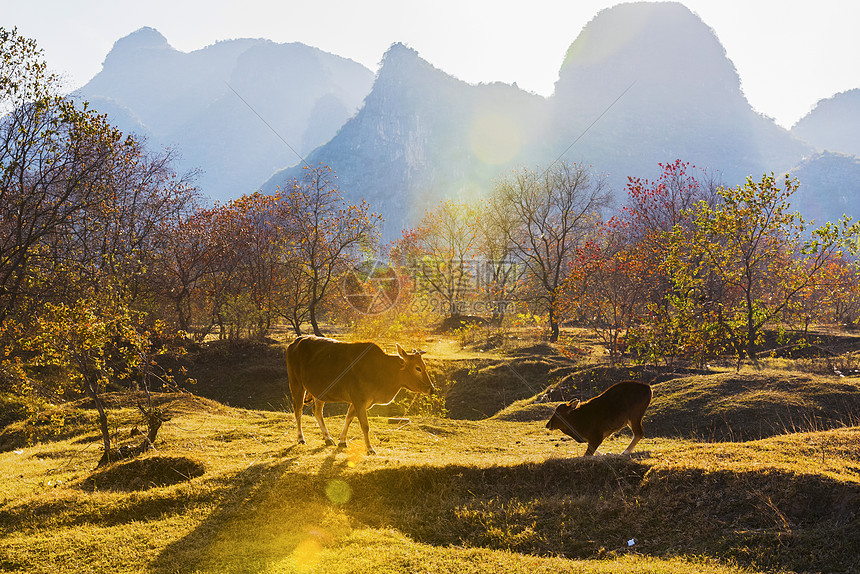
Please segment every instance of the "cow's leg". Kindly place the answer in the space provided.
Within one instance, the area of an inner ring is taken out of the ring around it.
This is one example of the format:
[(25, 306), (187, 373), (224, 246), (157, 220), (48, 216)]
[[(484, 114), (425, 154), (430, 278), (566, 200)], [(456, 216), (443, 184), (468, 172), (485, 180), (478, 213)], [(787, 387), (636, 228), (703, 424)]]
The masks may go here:
[(298, 389), (292, 382), (293, 378), (291, 377), (290, 381), (291, 393), (293, 401), (294, 416), (296, 420), (297, 436), (297, 440), (298, 444), (304, 444), (305, 442), (303, 435), (301, 421), (302, 423), (302, 414), (304, 402), (304, 398), (305, 390), (300, 384)]
[(364, 438), (366, 449), (366, 455), (374, 455), (376, 452), (371, 445), (369, 437), (369, 425), (367, 417), (366, 406), (361, 405), (356, 408), (356, 415), (359, 421)]
[(641, 419), (628, 422), (633, 434), (633, 438), (631, 442), (622, 454), (630, 454), (633, 450), (640, 439), (644, 437), (644, 432)]
[(356, 412), (354, 405), (350, 404), (348, 411), (346, 415), (344, 424), (343, 429), (339, 438), (339, 442), (338, 446), (344, 448), (347, 446), (347, 441), (348, 429), (352, 421), (355, 416)]
[(597, 441), (592, 441), (590, 440), (586, 451), (583, 456), (591, 456), (596, 453), (600, 454), (597, 449), (603, 440)]
[(314, 400), (314, 409), (313, 407), (314, 416), (322, 433), (325, 444), (331, 446), (335, 444), (334, 440), (329, 433), (326, 427), (323, 416), (323, 409), (325, 402), (316, 398)]

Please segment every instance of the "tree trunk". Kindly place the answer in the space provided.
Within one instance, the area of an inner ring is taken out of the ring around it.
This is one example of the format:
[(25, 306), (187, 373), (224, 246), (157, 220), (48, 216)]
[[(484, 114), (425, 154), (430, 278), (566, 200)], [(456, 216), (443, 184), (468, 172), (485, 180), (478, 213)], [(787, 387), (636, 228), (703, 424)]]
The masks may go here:
[(549, 318), (550, 328), (551, 332), (549, 341), (553, 343), (557, 342), (559, 338), (560, 332), (559, 322), (555, 310), (556, 302), (555, 298), (550, 299), (549, 312)]
[(103, 441), (104, 453), (97, 466), (102, 466), (111, 462), (111, 444), (110, 435), (107, 418), (103, 402), (100, 397), (97, 390), (97, 382), (92, 379), (92, 377), (87, 377), (86, 382), (86, 389), (87, 393), (93, 400), (96, 408), (99, 414), (99, 423)]
[(150, 402), (148, 409), (144, 409), (139, 403), (138, 405), (146, 421), (148, 430), (147, 434), (144, 440), (138, 448), (138, 455), (152, 448), (157, 437), (158, 432), (163, 423), (169, 421), (170, 417), (164, 415), (160, 409), (152, 407)]
[(756, 332), (751, 325), (748, 330), (747, 337), (747, 347), (746, 352), (747, 356), (756, 369), (761, 369), (761, 365), (757, 359), (755, 355), (755, 344)]
[(315, 335), (320, 337), (324, 336), (318, 325), (316, 314), (316, 305), (312, 304), (309, 309), (309, 316), (313, 331)]
[(295, 319), (290, 319), (290, 322), (294, 331), (297, 337), (298, 336), (302, 336), (302, 332), (301, 327), (299, 320), (294, 318)]

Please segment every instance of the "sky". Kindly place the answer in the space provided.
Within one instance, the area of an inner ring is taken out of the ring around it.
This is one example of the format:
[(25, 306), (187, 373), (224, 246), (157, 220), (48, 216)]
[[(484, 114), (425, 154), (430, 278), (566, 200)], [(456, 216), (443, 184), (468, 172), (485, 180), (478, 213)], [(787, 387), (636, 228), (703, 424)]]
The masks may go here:
[[(36, 40), (52, 70), (64, 76), (70, 90), (82, 85), (100, 71), (102, 62), (116, 40), (146, 25), (155, 28), (177, 49), (188, 53), (224, 39), (263, 38), (278, 42), (300, 42), (359, 62), (375, 72), (386, 50), (395, 42), (403, 42), (436, 67), (464, 81), (472, 83), (501, 81), (544, 96), (551, 96), (565, 52), (585, 25), (601, 10), (620, 3), (610, 0), (339, 0), (60, 0), (0, 0), (0, 26)], [(860, 36), (855, 29), (860, 18), (860, 3), (853, 0), (683, 0), (716, 34), (739, 73), (745, 95), (755, 109), (788, 129), (820, 100), (860, 86)]]

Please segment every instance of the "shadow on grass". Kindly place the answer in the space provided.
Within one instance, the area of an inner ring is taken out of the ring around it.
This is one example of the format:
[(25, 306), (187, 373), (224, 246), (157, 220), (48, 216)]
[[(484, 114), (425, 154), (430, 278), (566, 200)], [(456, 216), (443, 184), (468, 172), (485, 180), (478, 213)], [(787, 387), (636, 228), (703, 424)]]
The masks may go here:
[[(201, 523), (185, 536), (168, 545), (151, 565), (151, 572), (258, 572), (285, 561), (294, 566), (313, 562), (324, 545), (350, 532), (350, 527), (338, 506), (349, 498), (347, 483), (339, 478), (349, 466), (349, 461), (330, 448), (321, 447), (305, 452), (313, 455), (326, 451), (318, 473), (309, 474), (294, 468), (295, 458), (268, 465), (255, 465), (226, 481), (231, 485), (220, 493), (218, 504)], [(291, 453), (295, 446), (283, 450), (284, 455)]]
[(860, 486), (819, 477), (775, 472), (712, 472), (696, 469), (655, 470), (627, 457), (596, 457), (592, 459), (557, 459), (508, 467), (430, 466), (388, 468), (363, 472), (349, 468), (349, 458), (335, 451), (325, 457), (318, 473), (308, 473), (291, 466), (290, 461), (244, 472), (205, 520), (183, 538), (169, 545), (153, 563), (151, 572), (252, 572), (314, 565), (322, 548), (348, 536), (355, 528), (396, 529), (417, 542), (443, 547), (454, 545), (583, 559), (611, 556), (629, 551), (661, 557), (702, 555), (760, 569), (788, 569), (798, 571), (852, 571), (860, 567), (855, 541), (860, 538)]
[[(596, 457), (592, 459), (549, 460), (544, 463), (482, 469), (465, 467), (405, 468), (377, 471), (357, 478), (354, 487), (357, 494), (348, 509), (355, 518), (371, 526), (395, 528), (422, 542), (438, 545), (478, 546), (539, 555), (563, 555), (569, 558), (593, 558), (630, 551), (662, 557), (677, 555), (707, 555), (720, 561), (730, 557), (741, 564), (764, 569), (783, 568), (802, 571), (851, 571), (859, 566), (860, 553), (852, 541), (860, 538), (860, 485), (814, 476), (800, 476), (779, 472), (714, 472), (692, 469), (656, 471), (626, 457)], [(628, 547), (628, 540), (635, 540), (635, 548)]]

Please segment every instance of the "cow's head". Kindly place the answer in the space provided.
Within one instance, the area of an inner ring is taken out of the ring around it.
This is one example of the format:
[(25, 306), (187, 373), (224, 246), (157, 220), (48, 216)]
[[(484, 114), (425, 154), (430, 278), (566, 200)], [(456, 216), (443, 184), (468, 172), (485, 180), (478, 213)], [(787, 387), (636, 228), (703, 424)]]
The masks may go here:
[(430, 378), (425, 364), (422, 357), (424, 351), (413, 350), (413, 353), (408, 353), (398, 344), (396, 344), (397, 352), (401, 359), (401, 371), (403, 374), (403, 386), (414, 392), (420, 392), (428, 394), (433, 394), (436, 390)]
[(559, 430), (572, 437), (579, 442), (587, 442), (575, 427), (577, 423), (577, 415), (576, 411), (580, 404), (578, 400), (574, 399), (568, 402), (558, 405), (554, 413), (547, 423), (546, 428), (550, 430)]

